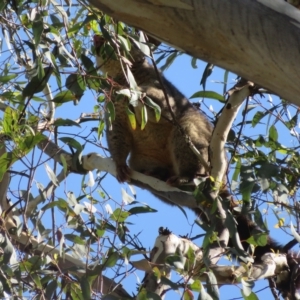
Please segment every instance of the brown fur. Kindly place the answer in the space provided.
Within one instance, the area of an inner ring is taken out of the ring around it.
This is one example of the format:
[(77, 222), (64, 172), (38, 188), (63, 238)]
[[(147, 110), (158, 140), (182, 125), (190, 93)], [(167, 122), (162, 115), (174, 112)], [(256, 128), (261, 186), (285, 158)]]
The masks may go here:
[[(189, 137), (201, 154), (204, 160), (208, 162), (208, 149), (212, 131), (212, 127), (207, 118), (190, 103), (177, 88), (161, 75), (163, 86), (159, 83), (157, 74), (153, 66), (149, 64), (140, 50), (132, 48), (131, 69), (139, 89), (161, 107), (161, 120), (156, 122), (152, 108), (148, 108), (148, 122), (143, 130), (140, 129), (140, 117), (142, 102), (136, 107), (130, 107), (135, 114), (137, 122), (137, 128), (133, 131), (125, 111), (128, 101), (127, 97), (118, 101), (113, 98), (116, 116), (111, 129), (107, 131), (107, 137), (109, 149), (117, 168), (117, 179), (122, 183), (130, 178), (130, 170), (125, 162), (130, 153), (129, 168), (153, 176), (174, 185), (191, 180), (198, 174), (205, 174), (205, 171), (188, 145), (183, 134), (179, 129), (179, 125)], [(124, 88), (129, 87), (126, 83), (120, 61), (111, 59), (106, 61), (97, 55), (97, 62), (100, 69), (111, 77)], [(171, 114), (164, 95), (163, 88), (166, 92), (178, 126), (173, 124)], [(99, 47), (100, 41), (95, 36), (95, 46)]]

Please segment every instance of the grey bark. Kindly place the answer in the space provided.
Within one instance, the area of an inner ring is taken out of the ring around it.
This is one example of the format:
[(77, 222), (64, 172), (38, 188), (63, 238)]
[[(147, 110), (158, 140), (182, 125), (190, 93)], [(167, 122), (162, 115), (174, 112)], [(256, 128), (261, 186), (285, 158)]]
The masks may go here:
[(116, 19), (138, 28), (162, 41), (172, 45), (177, 48), (182, 49), (191, 55), (229, 70), (262, 86), (291, 102), (300, 105), (300, 100), (298, 96), (300, 92), (300, 70), (298, 66), (300, 59), (300, 11), (282, 0), (226, 0), (147, 0), (86, 0), (95, 6)]

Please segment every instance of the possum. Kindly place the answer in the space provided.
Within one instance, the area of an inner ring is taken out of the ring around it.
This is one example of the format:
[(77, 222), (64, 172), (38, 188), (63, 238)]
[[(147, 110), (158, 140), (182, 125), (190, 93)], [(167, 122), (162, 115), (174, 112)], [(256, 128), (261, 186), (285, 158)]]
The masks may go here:
[[(175, 186), (191, 181), (197, 176), (207, 174), (207, 172), (187, 143), (185, 135), (189, 136), (192, 142), (198, 150), (205, 162), (209, 162), (209, 145), (213, 127), (204, 114), (194, 107), (182, 93), (160, 73), (162, 85), (159, 81), (155, 68), (147, 60), (144, 55), (138, 48), (132, 47), (130, 60), (131, 64), (131, 71), (136, 81), (140, 92), (148, 97), (161, 108), (161, 117), (158, 122), (155, 118), (153, 108), (147, 107), (148, 115), (148, 122), (143, 130), (141, 127), (141, 109), (144, 104), (142, 96), (135, 107), (129, 107), (134, 112), (138, 128), (133, 129), (126, 113), (129, 101), (125, 98), (116, 100), (113, 96), (112, 100), (115, 108), (115, 118), (112, 122), (112, 129), (107, 131), (107, 137), (108, 145), (112, 158), (116, 164), (117, 178), (119, 182), (124, 182), (130, 179), (130, 169), (152, 176)], [(97, 63), (102, 72), (114, 79), (122, 88), (130, 87), (124, 76), (120, 61), (112, 59), (104, 60), (99, 50), (104, 42), (100, 36), (95, 36), (94, 40), (96, 52)], [(173, 120), (169, 107), (171, 107), (175, 120)], [(167, 94), (169, 105), (165, 96), (164, 90)], [(127, 159), (130, 154), (128, 166)]]

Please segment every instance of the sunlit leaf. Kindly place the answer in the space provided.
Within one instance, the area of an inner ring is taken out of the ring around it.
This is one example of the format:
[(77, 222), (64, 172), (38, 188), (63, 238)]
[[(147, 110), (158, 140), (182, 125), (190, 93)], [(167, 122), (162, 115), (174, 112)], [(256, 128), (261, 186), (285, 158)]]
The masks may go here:
[(127, 105), (126, 109), (126, 113), (129, 119), (130, 124), (132, 129), (135, 130), (136, 128), (136, 119), (135, 114), (131, 111), (129, 107)]
[(275, 126), (273, 124), (269, 129), (269, 139), (273, 139), (271, 140), (276, 141), (278, 140), (278, 132)]
[(217, 93), (213, 91), (201, 91), (194, 93), (190, 98), (190, 99), (197, 98), (208, 98), (218, 100), (222, 102), (224, 102), (225, 101), (224, 96)]
[(17, 77), (19, 75), (15, 74), (9, 74), (11, 75), (1, 76), (0, 77), (0, 82), (4, 84), (11, 81), (13, 79)]
[(108, 257), (104, 262), (104, 266), (107, 267), (111, 267), (115, 266), (119, 258), (119, 254), (116, 252), (112, 252), (114, 253), (110, 253)]
[(56, 176), (53, 171), (47, 163), (44, 164), (44, 165), (48, 176), (50, 180), (51, 180), (54, 185), (58, 186), (59, 184), (59, 182)]
[(113, 121), (115, 120), (115, 109), (114, 105), (112, 101), (109, 101), (106, 106), (106, 108), (108, 112), (109, 116), (112, 122)]
[(145, 105), (142, 106), (141, 115), (141, 129), (142, 131), (145, 127), (148, 121), (148, 116), (147, 109)]
[(117, 208), (110, 217), (112, 220), (120, 222), (124, 222), (128, 217), (130, 215), (129, 212), (125, 211), (123, 211), (119, 208)]
[(154, 110), (155, 114), (155, 118), (157, 122), (160, 120), (161, 114), (161, 107), (153, 101), (152, 100), (152, 99), (147, 96), (146, 95), (143, 99), (146, 104), (151, 108)]

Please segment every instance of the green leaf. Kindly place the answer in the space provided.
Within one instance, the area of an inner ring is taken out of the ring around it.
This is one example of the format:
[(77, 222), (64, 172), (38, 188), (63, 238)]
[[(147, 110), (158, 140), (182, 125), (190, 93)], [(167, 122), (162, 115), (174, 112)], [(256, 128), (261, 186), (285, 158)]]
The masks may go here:
[(208, 294), (214, 299), (220, 299), (220, 295), (218, 287), (218, 283), (216, 277), (212, 271), (208, 271), (207, 273), (206, 271), (207, 278), (206, 282), (207, 290)]
[(193, 57), (191, 59), (191, 65), (193, 69), (197, 69), (197, 58)]
[(136, 128), (136, 119), (135, 115), (130, 109), (127, 105), (126, 108), (126, 113), (129, 119), (130, 124), (132, 129), (135, 130)]
[(119, 254), (116, 252), (112, 252), (114, 253), (110, 253), (108, 257), (104, 263), (102, 264), (106, 267), (110, 267), (110, 268), (115, 266), (119, 258)]
[(3, 292), (9, 293), (7, 294), (11, 295), (12, 293), (12, 292), (9, 285), (8, 284), (9, 280), (6, 278), (1, 274), (0, 275), (0, 293), (2, 296)]
[(59, 199), (59, 200), (51, 202), (47, 204), (40, 209), (43, 211), (45, 211), (51, 208), (58, 207), (62, 209), (62, 211), (65, 211), (68, 207), (68, 203), (63, 199)]
[(57, 94), (55, 96), (52, 101), (55, 103), (60, 104), (65, 103), (67, 102), (76, 100), (76, 98), (72, 93), (72, 92), (68, 90), (69, 91), (64, 91), (60, 92)]
[(252, 120), (252, 126), (255, 127), (266, 114), (260, 111), (257, 111)]
[(85, 68), (90, 75), (98, 76), (97, 71), (92, 60), (83, 54), (81, 54), (81, 60)]
[(225, 72), (224, 70), (224, 78), (223, 82), (224, 82), (223, 90), (223, 94), (225, 95), (227, 91), (228, 78), (229, 72), (227, 69)]
[(86, 241), (82, 239), (78, 236), (73, 234), (66, 234), (64, 235), (65, 239), (66, 239), (76, 244), (82, 245), (86, 245)]
[(265, 146), (266, 142), (266, 141), (262, 135), (259, 135), (259, 136), (255, 142), (255, 146), (258, 147), (260, 147)]
[(162, 67), (161, 65), (161, 70), (163, 71), (167, 69), (174, 61), (178, 56), (182, 54), (181, 52), (177, 51), (173, 52), (171, 55), (170, 54), (167, 58), (164, 65)]
[(183, 299), (186, 300), (194, 300), (194, 297), (192, 292), (190, 291), (192, 290), (186, 289), (185, 290), (183, 294)]
[(105, 17), (103, 16), (102, 16), (99, 24), (100, 26), (101, 32), (103, 36), (106, 39), (104, 40), (111, 41), (112, 41), (112, 39), (109, 33), (106, 29), (105, 27), (106, 23)]
[(152, 100), (152, 99), (147, 96), (146, 95), (143, 99), (146, 104), (153, 109), (154, 109), (155, 114), (155, 118), (157, 122), (160, 120), (161, 116), (161, 107), (153, 101)]
[(236, 221), (230, 213), (227, 213), (226, 215), (225, 224), (226, 228), (228, 228), (230, 235), (231, 239), (234, 249), (236, 255), (242, 257), (240, 258), (244, 258), (248, 257), (247, 253), (245, 252), (240, 240), (239, 237), (237, 230)]
[(53, 297), (55, 292), (57, 288), (57, 280), (53, 280), (49, 283), (50, 282), (47, 282), (45, 294), (45, 299), (54, 299), (51, 297)]
[(54, 121), (53, 125), (58, 127), (61, 126), (76, 126), (80, 128), (82, 127), (76, 122), (70, 119), (58, 119)]
[(158, 294), (153, 292), (148, 291), (147, 292), (145, 288), (142, 288), (139, 292), (136, 298), (138, 300), (162, 300), (162, 299)]
[(34, 76), (31, 80), (25, 87), (23, 90), (22, 95), (23, 93), (23, 97), (31, 97), (36, 93), (42, 92), (48, 82), (53, 71), (53, 67), (51, 65), (50, 67), (46, 67), (44, 70), (45, 76), (41, 79), (40, 80), (38, 75)]
[(138, 207), (134, 207), (128, 210), (128, 211), (131, 215), (135, 214), (148, 213), (154, 213), (158, 211), (148, 206), (140, 206)]
[(82, 145), (76, 140), (72, 138), (68, 137), (62, 137), (58, 139), (65, 143), (79, 151), (82, 151), (83, 149)]
[(4, 238), (3, 242), (1, 243), (1, 247), (3, 251), (3, 258), (2, 263), (5, 264), (10, 264), (10, 260), (13, 254), (15, 253), (14, 248), (7, 235), (5, 233), (5, 235), (1, 237)]
[(15, 74), (9, 74), (11, 75), (0, 76), (0, 82), (4, 84), (11, 81), (13, 79), (17, 77), (19, 75)]
[(37, 14), (35, 19), (32, 25), (32, 30), (34, 37), (36, 47), (37, 46), (39, 45), (42, 34), (44, 30), (43, 20), (40, 14)]
[(276, 128), (273, 124), (269, 129), (269, 139), (273, 141), (277, 141), (278, 139), (278, 133)]
[(19, 146), (20, 146), (20, 150), (24, 151), (25, 152), (29, 152), (34, 147), (42, 141), (46, 139), (46, 137), (39, 132), (36, 132), (36, 135), (34, 135), (26, 136), (22, 142)]
[(234, 173), (232, 177), (232, 180), (237, 182), (238, 181), (238, 177), (240, 173), (241, 161), (241, 160), (242, 159), (238, 158), (235, 168)]
[(3, 125), (3, 130), (5, 134), (10, 135), (13, 133), (17, 132), (18, 116), (17, 112), (8, 106), (5, 110), (4, 114)]
[(200, 85), (203, 85), (204, 91), (206, 87), (206, 82), (208, 78), (212, 73), (213, 71), (214, 65), (210, 63), (209, 62), (206, 66), (201, 78)]
[(102, 135), (105, 128), (105, 124), (104, 120), (101, 119), (98, 125), (97, 131), (97, 135), (98, 141)]
[(265, 231), (268, 231), (268, 229), (264, 221), (263, 220), (261, 212), (259, 209), (256, 209), (254, 213), (254, 220), (256, 224), (257, 224), (259, 228)]
[(190, 289), (194, 291), (199, 292), (201, 288), (201, 283), (199, 279), (195, 280), (193, 281), (195, 282), (193, 282), (189, 285)]
[(0, 12), (1, 12), (5, 9), (7, 4), (8, 4), (8, 1), (6, 0), (2, 0), (0, 3)]
[(111, 120), (112, 123), (115, 119), (115, 109), (114, 105), (112, 101), (109, 101), (106, 106), (106, 108), (108, 111), (109, 116)]
[(91, 294), (91, 286), (87, 277), (86, 276), (82, 276), (80, 280), (80, 285), (82, 293), (83, 298), (86, 299), (92, 299)]
[(251, 194), (254, 187), (256, 183), (254, 179), (251, 177), (243, 179), (243, 180), (240, 185), (240, 193), (241, 193), (243, 197), (243, 201), (250, 201), (251, 197)]
[(55, 27), (59, 27), (59, 28), (63, 27), (63, 24), (59, 18), (54, 14), (50, 14), (50, 18), (52, 22), (52, 23)]
[(173, 255), (169, 255), (166, 259), (166, 263), (170, 265), (176, 269), (183, 270), (184, 270), (185, 262), (185, 257), (183, 255), (175, 254), (171, 254)]
[(93, 74), (93, 77), (87, 76), (85, 77), (86, 83), (86, 85), (90, 88), (88, 89), (92, 89), (98, 92), (99, 92), (99, 90), (103, 85), (104, 87), (103, 82), (105, 81), (100, 80), (98, 76), (96, 77), (95, 78)]
[(71, 37), (75, 34), (77, 34), (80, 29), (81, 29), (83, 25), (82, 22), (79, 22), (77, 23), (72, 27), (68, 29), (68, 36)]
[(220, 94), (213, 91), (199, 91), (195, 93), (190, 97), (190, 99), (197, 98), (208, 98), (217, 100), (223, 102), (225, 101), (224, 96)]
[(142, 106), (141, 115), (141, 129), (142, 131), (145, 127), (148, 121), (148, 116), (147, 109), (145, 105)]
[(263, 246), (267, 245), (268, 241), (268, 234), (264, 233), (257, 233), (248, 238), (247, 241), (248, 243), (253, 245), (256, 246)]
[(117, 38), (120, 43), (121, 46), (123, 50), (124, 50), (128, 53), (129, 53), (131, 48), (131, 44), (130, 44), (129, 40), (128, 40), (122, 36), (121, 35), (117, 35)]
[(71, 74), (67, 77), (66, 82), (66, 86), (71, 92), (75, 97), (76, 99), (80, 100), (80, 99), (83, 95), (86, 89), (86, 86), (85, 81), (83, 76), (76, 74)]
[(42, 62), (40, 58), (38, 56), (37, 61), (37, 71), (38, 79), (41, 80), (44, 78), (45, 74), (45, 70), (44, 70)]
[(68, 169), (67, 161), (66, 160), (63, 154), (60, 154), (60, 159), (63, 166), (64, 174), (66, 176)]
[(127, 219), (130, 214), (129, 212), (125, 211), (123, 211), (119, 208), (117, 208), (110, 217), (110, 219), (115, 220), (113, 221), (123, 222)]
[(2, 180), (3, 176), (14, 162), (19, 159), (13, 152), (6, 152), (8, 153), (4, 153), (0, 158), (0, 172), (1, 176), (0, 177), (0, 181)]
[(34, 282), (37, 289), (42, 290), (43, 288), (41, 281), (41, 279), (39, 275), (35, 273), (31, 273), (30, 276), (31, 279), (33, 279), (33, 283)]

